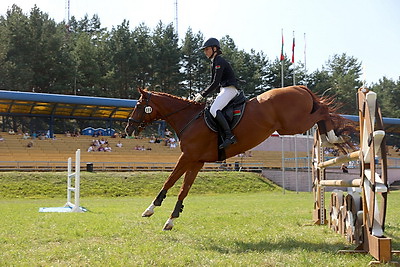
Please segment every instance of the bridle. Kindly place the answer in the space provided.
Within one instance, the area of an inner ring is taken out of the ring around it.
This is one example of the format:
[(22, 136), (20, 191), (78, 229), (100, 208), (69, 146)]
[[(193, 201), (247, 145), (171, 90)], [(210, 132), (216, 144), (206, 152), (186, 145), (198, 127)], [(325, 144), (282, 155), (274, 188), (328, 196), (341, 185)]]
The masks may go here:
[(128, 118), (128, 123), (130, 124), (131, 122), (136, 123), (138, 124), (137, 128), (139, 129), (141, 128), (145, 128), (148, 123), (144, 122), (145, 117), (146, 115), (150, 115), (152, 111), (152, 107), (149, 104), (150, 99), (151, 97), (151, 93), (149, 93), (149, 97), (145, 99), (146, 104), (142, 106), (140, 102), (136, 107), (137, 110), (140, 107), (142, 107), (140, 111), (141, 111), (141, 115), (139, 120), (135, 119), (131, 117)]
[[(141, 112), (140, 119), (136, 119), (129, 117), (128, 120), (129, 125), (132, 121), (133, 122), (138, 124), (137, 128), (139, 129), (144, 128), (150, 123), (144, 121), (146, 115), (150, 115), (152, 113), (153, 109), (149, 104), (152, 94), (153, 93), (149, 92), (148, 93), (149, 96), (144, 99), (145, 101), (145, 105), (141, 105), (141, 103), (135, 107), (138, 109), (138, 107), (141, 107), (141, 110), (138, 110)], [(190, 101), (187, 105), (179, 109), (169, 113), (166, 115), (162, 115), (161, 113), (161, 120), (164, 120), (168, 117), (181, 111), (182, 111), (188, 107), (192, 104)]]

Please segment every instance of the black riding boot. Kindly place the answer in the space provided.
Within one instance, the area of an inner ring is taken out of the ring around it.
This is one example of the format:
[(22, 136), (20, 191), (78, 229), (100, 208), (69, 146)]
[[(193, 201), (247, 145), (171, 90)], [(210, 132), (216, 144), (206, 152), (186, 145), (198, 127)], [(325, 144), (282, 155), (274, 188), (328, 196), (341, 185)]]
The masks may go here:
[(216, 117), (215, 117), (219, 125), (223, 130), (225, 134), (225, 138), (223, 142), (219, 147), (219, 149), (224, 149), (228, 147), (229, 145), (234, 144), (237, 142), (236, 137), (233, 135), (229, 126), (228, 123), (220, 110), (217, 110), (216, 113)]

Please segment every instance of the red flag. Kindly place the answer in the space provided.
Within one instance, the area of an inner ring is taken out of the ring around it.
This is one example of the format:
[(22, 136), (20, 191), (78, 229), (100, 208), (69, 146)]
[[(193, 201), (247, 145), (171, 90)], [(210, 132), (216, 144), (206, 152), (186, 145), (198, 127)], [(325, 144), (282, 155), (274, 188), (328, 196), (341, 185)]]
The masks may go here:
[(284, 43), (283, 30), (282, 31), (282, 45), (281, 50), (280, 61), (283, 61), (284, 59), (284, 55), (283, 51)]
[(294, 61), (294, 57), (295, 43), (295, 38), (293, 35), (292, 53), (292, 58), (291, 63), (292, 63), (296, 62)]

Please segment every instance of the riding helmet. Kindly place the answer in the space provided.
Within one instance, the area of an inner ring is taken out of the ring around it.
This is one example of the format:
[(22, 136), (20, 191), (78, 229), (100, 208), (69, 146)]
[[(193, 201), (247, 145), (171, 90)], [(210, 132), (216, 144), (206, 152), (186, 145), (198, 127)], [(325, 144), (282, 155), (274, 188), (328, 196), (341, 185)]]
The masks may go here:
[(209, 39), (205, 41), (203, 45), (200, 49), (201, 50), (206, 49), (204, 48), (211, 47), (215, 46), (219, 48), (220, 48), (220, 42), (215, 38), (209, 38)]

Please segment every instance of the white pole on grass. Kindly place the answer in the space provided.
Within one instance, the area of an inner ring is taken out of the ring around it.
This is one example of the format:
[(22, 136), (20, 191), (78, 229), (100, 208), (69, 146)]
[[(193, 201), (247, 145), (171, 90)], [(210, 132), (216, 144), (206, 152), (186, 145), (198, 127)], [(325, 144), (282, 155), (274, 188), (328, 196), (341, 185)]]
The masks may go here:
[(80, 206), (80, 149), (77, 149), (75, 156), (75, 206), (74, 206), (72, 211), (75, 212), (79, 212), (81, 211)]
[(282, 146), (281, 152), (282, 156), (282, 180), (283, 194), (285, 194), (285, 162), (284, 145), (284, 136), (282, 135), (281, 134)]

